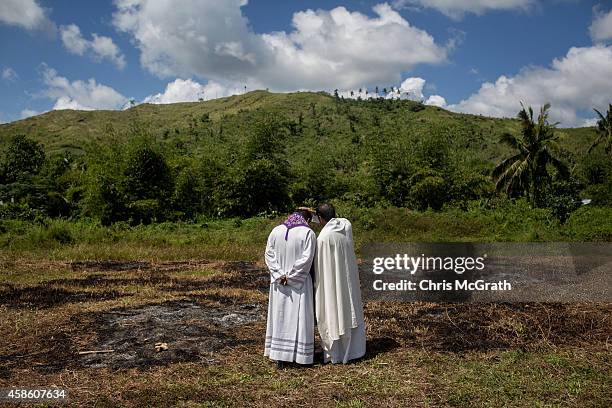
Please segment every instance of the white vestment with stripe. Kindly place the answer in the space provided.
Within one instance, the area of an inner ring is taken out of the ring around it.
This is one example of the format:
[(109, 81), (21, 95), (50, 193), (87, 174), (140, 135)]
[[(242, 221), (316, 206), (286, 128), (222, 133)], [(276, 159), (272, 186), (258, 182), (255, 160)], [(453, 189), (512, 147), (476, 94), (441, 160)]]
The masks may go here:
[[(310, 271), (316, 248), (316, 237), (314, 233), (309, 227), (301, 226), (293, 227), (289, 231), (285, 225), (279, 225), (273, 229), (269, 236), (265, 254), (265, 261), (270, 272), (271, 283), (270, 285), (266, 335), (264, 355), (273, 360), (295, 362), (302, 364), (309, 364), (313, 363), (314, 347), (314, 333), (313, 288)], [(288, 284), (283, 286), (280, 282), (281, 276), (286, 276)]]

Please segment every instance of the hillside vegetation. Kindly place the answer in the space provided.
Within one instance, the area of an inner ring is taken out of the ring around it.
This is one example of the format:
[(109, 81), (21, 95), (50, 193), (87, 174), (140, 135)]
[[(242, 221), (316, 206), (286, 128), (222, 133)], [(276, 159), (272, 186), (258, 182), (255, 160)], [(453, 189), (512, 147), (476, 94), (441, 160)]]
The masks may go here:
[[(546, 165), (530, 186), (538, 189), (537, 200), (529, 199), (528, 185), (519, 180), (506, 193), (496, 190), (493, 168), (514, 153), (512, 148), (501, 142), (503, 135), (524, 136), (525, 124), (518, 119), (501, 119), (454, 113), (408, 100), (347, 100), (322, 93), (300, 93), (280, 94), (256, 91), (242, 95), (202, 102), (161, 105), (142, 104), (124, 111), (52, 111), (38, 116), (0, 126), (1, 170), (0, 179), (1, 218), (28, 221), (46, 218), (88, 219), (106, 225), (121, 221), (133, 225), (165, 221), (189, 221), (231, 217), (278, 216), (295, 205), (332, 201), (349, 214), (361, 209), (406, 208), (415, 212), (480, 211), (503, 211), (518, 204), (517, 218), (526, 211), (542, 211), (562, 225), (580, 205), (580, 198), (591, 198), (593, 210), (607, 218), (612, 200), (612, 166), (609, 154), (600, 146), (586, 153), (597, 136), (596, 128), (558, 129), (546, 124), (547, 150), (570, 170), (565, 175)], [(592, 239), (607, 239), (607, 232)], [(515, 203), (528, 198), (529, 205)], [(530, 217), (541, 218), (540, 212)]]
[[(246, 94), (201, 102), (165, 104), (143, 104), (124, 111), (90, 111), (56, 110), (22, 120), (0, 125), (0, 144), (5, 145), (12, 135), (25, 134), (43, 144), (48, 153), (70, 150), (80, 153), (90, 141), (108, 142), (109, 131), (113, 131), (125, 139), (129, 138), (136, 122), (159, 140), (177, 140), (197, 146), (198, 138), (225, 132), (229, 138), (241, 139), (240, 135), (250, 130), (255, 116), (270, 115), (299, 124), (301, 118), (303, 134), (297, 144), (306, 145), (313, 140), (313, 136), (327, 135), (330, 140), (322, 140), (325, 144), (338, 141), (353, 142), (353, 133), (358, 133), (361, 140), (383, 133), (391, 132), (391, 139), (397, 139), (442, 131), (454, 148), (470, 150), (478, 156), (491, 160), (499, 159), (507, 151), (498, 145), (499, 136), (505, 132), (518, 132), (519, 125), (516, 119), (502, 119), (455, 113), (437, 107), (427, 106), (412, 101), (374, 100), (370, 101), (338, 100), (328, 94), (306, 92), (277, 94), (264, 91), (254, 91)], [(557, 130), (562, 145), (572, 153), (580, 155), (595, 138), (595, 128), (565, 129)], [(517, 100), (517, 112), (521, 107)]]

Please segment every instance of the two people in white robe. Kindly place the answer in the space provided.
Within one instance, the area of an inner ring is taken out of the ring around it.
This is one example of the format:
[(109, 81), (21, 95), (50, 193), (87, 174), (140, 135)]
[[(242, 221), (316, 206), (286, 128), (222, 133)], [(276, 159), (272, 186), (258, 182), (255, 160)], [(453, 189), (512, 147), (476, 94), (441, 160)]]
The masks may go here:
[[(265, 256), (271, 279), (265, 347), (264, 355), (278, 362), (296, 362), (300, 364), (312, 364), (314, 359), (314, 327), (315, 313), (321, 339), (324, 362), (343, 363), (362, 357), (365, 353), (365, 328), (351, 223), (343, 218), (336, 218), (334, 207), (328, 203), (318, 206), (316, 217), (323, 226), (318, 241), (308, 224), (313, 215), (311, 210), (302, 208), (290, 215), (286, 221), (272, 230), (268, 239)], [(314, 294), (310, 270), (314, 263)]]

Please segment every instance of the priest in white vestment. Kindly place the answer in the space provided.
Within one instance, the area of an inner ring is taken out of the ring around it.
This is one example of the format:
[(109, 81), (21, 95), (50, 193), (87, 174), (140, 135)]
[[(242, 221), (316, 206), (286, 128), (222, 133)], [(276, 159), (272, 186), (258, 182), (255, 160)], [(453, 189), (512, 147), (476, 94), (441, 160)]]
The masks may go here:
[(268, 238), (265, 256), (265, 261), (269, 270), (271, 279), (264, 355), (277, 362), (280, 368), (285, 362), (295, 362), (301, 364), (312, 364), (314, 352), (314, 333), (313, 286), (310, 271), (316, 248), (316, 235), (308, 225), (312, 215), (308, 210), (299, 209), (288, 217), (284, 223), (274, 228)]
[(366, 346), (365, 326), (356, 256), (354, 250), (353, 236), (351, 223), (346, 218), (336, 218), (335, 209), (331, 204), (321, 204), (317, 210), (317, 217), (323, 227), (317, 240), (317, 248), (315, 262), (315, 303), (317, 324), (322, 343), (324, 362), (343, 363), (365, 356)]

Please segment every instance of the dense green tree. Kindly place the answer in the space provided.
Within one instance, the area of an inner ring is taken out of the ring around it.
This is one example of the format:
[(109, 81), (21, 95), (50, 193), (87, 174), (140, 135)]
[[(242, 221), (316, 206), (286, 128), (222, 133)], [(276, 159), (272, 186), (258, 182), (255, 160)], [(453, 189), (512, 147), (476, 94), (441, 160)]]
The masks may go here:
[[(9, 205), (16, 205), (20, 208), (28, 208), (39, 214), (58, 215), (67, 215), (67, 211), (54, 211), (63, 204), (54, 188), (57, 186), (52, 177), (46, 178), (42, 171), (48, 163), (43, 148), (41, 144), (23, 135), (17, 135), (10, 139), (1, 163), (0, 192), (0, 200)], [(33, 214), (29, 210), (24, 213)]]
[(552, 214), (562, 223), (564, 223), (573, 211), (577, 210), (581, 206), (580, 195), (581, 185), (577, 180), (571, 179), (558, 179), (547, 185), (546, 185), (542, 195), (542, 206), (550, 209)]
[(413, 175), (410, 181), (410, 190), (409, 194), (411, 206), (420, 210), (424, 210), (430, 208), (434, 210), (440, 210), (445, 202), (449, 201), (449, 182), (444, 178), (442, 173), (430, 168), (424, 168)]
[(148, 145), (138, 146), (128, 153), (125, 162), (123, 172), (122, 190), (128, 200), (131, 201), (143, 199), (158, 199), (162, 201), (166, 200), (172, 192), (173, 183), (169, 166), (162, 154)]
[(44, 209), (45, 213), (51, 216), (62, 216), (66, 217), (72, 215), (77, 206), (78, 197), (75, 193), (75, 188), (78, 189), (79, 179), (78, 171), (74, 168), (77, 164), (77, 158), (69, 152), (63, 152), (50, 155), (42, 167), (39, 174), (36, 179), (38, 183), (45, 186), (47, 191), (46, 197), (40, 206)]
[(188, 219), (192, 219), (198, 215), (203, 215), (212, 216), (217, 215), (217, 204), (216, 199), (221, 194), (220, 181), (223, 177), (224, 171), (214, 160), (210, 159), (200, 162), (191, 158), (182, 166), (178, 170), (174, 185), (174, 192), (172, 198), (172, 207), (179, 212), (180, 217)]
[(247, 137), (244, 154), (247, 160), (255, 160), (263, 158), (275, 158), (282, 154), (284, 149), (284, 145), (287, 135), (287, 129), (284, 123), (276, 118), (272, 117), (265, 117), (265, 118), (254, 121), (252, 128)]
[(286, 210), (290, 203), (289, 194), (289, 173), (286, 164), (267, 158), (262, 158), (245, 163), (244, 167), (237, 168), (227, 174), (221, 189), (218, 194), (220, 207), (218, 213), (222, 215), (249, 217), (260, 213)]
[(129, 211), (129, 215), (133, 222), (139, 222), (148, 223), (155, 219), (162, 220), (167, 214), (167, 205), (173, 190), (173, 182), (170, 169), (163, 155), (146, 142), (129, 150), (125, 160), (120, 188)]
[(171, 170), (160, 150), (153, 147), (153, 141), (140, 131), (126, 144), (113, 143), (117, 135), (109, 135), (109, 143), (94, 143), (88, 147), (88, 158), (85, 178), (86, 182), (85, 194), (81, 206), (83, 214), (100, 219), (105, 225), (120, 220), (145, 223), (165, 219), (171, 212), (170, 202), (174, 188)]
[(587, 159), (581, 162), (578, 168), (578, 173), (582, 178), (585, 188), (582, 193), (584, 197), (592, 200), (592, 205), (601, 206), (612, 206), (612, 162), (608, 154), (598, 149), (593, 151), (589, 154)]
[(11, 139), (5, 152), (5, 156), (2, 162), (2, 178), (4, 183), (10, 183), (26, 179), (30, 179), (33, 175), (37, 174), (43, 165), (45, 160), (45, 153), (42, 145), (34, 140), (28, 138), (24, 135), (17, 135)]
[(290, 205), (289, 187), (291, 170), (285, 151), (288, 130), (281, 119), (268, 116), (255, 118), (250, 132), (242, 150), (230, 168), (221, 177), (222, 181), (217, 188), (217, 198), (218, 214), (245, 217), (264, 212), (283, 211)]

